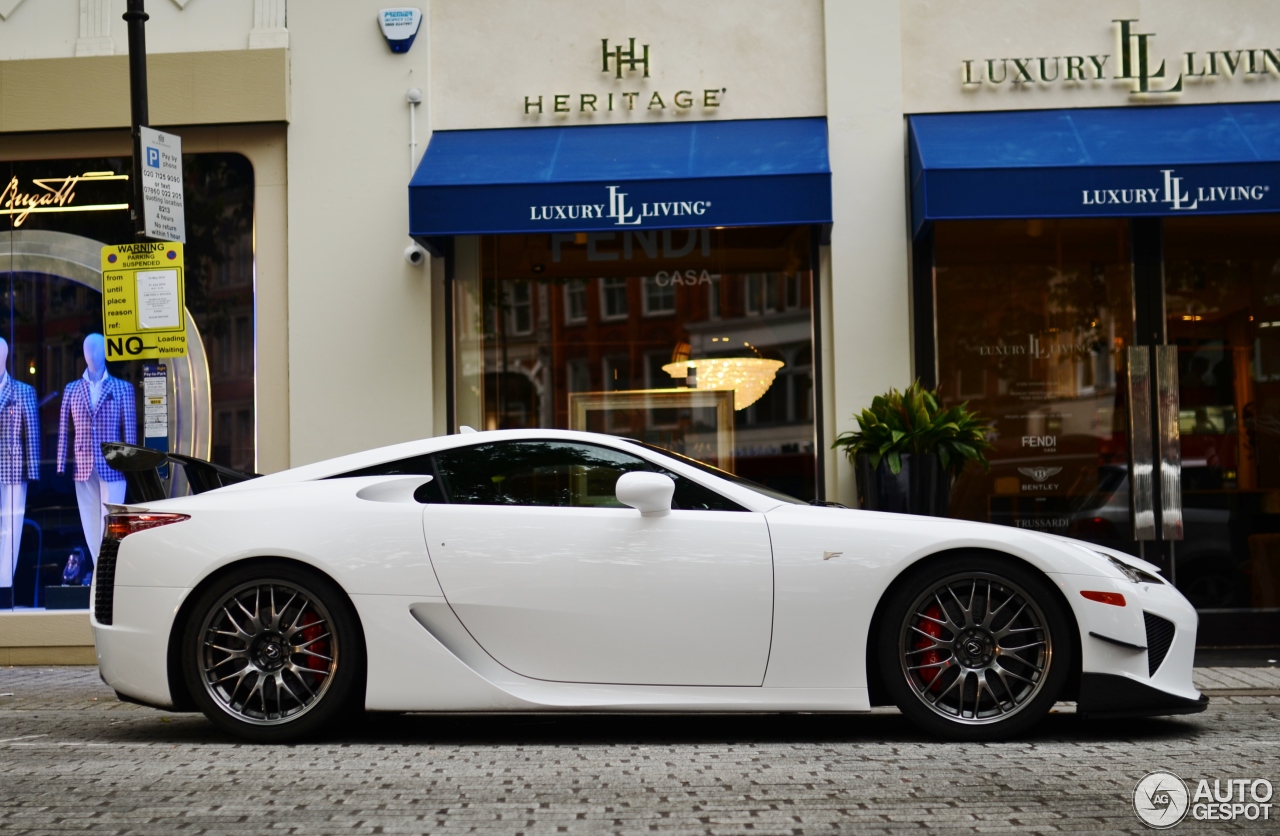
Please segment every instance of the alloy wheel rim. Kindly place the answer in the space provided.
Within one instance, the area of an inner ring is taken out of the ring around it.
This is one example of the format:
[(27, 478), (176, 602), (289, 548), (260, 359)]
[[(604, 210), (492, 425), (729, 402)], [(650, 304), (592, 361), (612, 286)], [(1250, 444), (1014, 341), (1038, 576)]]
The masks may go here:
[(903, 622), (898, 644), (901, 670), (915, 697), (933, 712), (955, 723), (979, 725), (1002, 721), (1023, 710), (1043, 690), (1052, 662), (1052, 640), (1043, 611), (1024, 590), (1006, 579), (990, 573), (966, 573), (948, 577), (918, 597)]
[(200, 631), (200, 668), (205, 691), (224, 712), (239, 720), (256, 725), (276, 725), (297, 719), (318, 704), (330, 686), (337, 668), (339, 647), (330, 613), (313, 593), (297, 585), (279, 580), (264, 580), (243, 584), (224, 595), (206, 616)]

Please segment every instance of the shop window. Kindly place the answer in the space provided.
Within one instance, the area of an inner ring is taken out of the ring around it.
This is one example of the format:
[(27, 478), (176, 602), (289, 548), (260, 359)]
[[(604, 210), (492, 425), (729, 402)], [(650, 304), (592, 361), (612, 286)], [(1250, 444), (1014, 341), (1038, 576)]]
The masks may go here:
[(746, 313), (750, 315), (758, 315), (762, 312), (765, 282), (763, 274), (753, 273), (744, 277), (745, 290), (744, 295)]
[(600, 279), (601, 299), (601, 314), (603, 320), (618, 320), (627, 318), (629, 309), (627, 279), (622, 277), (612, 277)]
[(807, 344), (801, 346), (796, 350), (792, 359), (792, 367), (789, 376), (791, 384), (791, 406), (789, 411), (788, 420), (797, 423), (810, 422), (813, 418), (813, 399), (812, 346)]
[(995, 422), (989, 471), (969, 466), (954, 482), (950, 512), (953, 516), (1090, 539), (1114, 548), (1135, 549), (1129, 534), (1127, 484), (1128, 443), (1126, 393), (1115, 375), (1132, 343), (1133, 295), (1127, 219), (1032, 220), (946, 222), (935, 225), (938, 381), (944, 404), (963, 403)]
[(606, 391), (619, 391), (631, 389), (630, 359), (629, 355), (606, 356), (603, 361), (603, 371), (604, 387)]
[(798, 274), (788, 273), (785, 278), (786, 295), (785, 304), (786, 309), (791, 310), (800, 307), (801, 301), (801, 276)]
[(664, 274), (656, 276), (647, 276), (643, 278), (644, 292), (643, 312), (647, 316), (653, 316), (674, 313), (676, 309), (676, 289), (673, 277)]
[(567, 385), (568, 391), (572, 393), (591, 391), (591, 383), (590, 368), (587, 360), (579, 358), (567, 361), (566, 365)]
[(248, 409), (241, 409), (237, 411), (235, 437), (235, 450), (232, 459), (232, 467), (242, 471), (253, 471), (253, 454), (254, 442), (253, 438), (254, 424), (252, 411)]
[[(41, 186), (78, 176), (68, 205), (37, 213), (0, 215), (0, 316), (0, 334), (9, 348), (7, 371), (16, 381), (34, 388), (40, 454), (29, 479), (20, 530), (40, 532), (40, 536), (22, 536), (16, 553), (0, 555), (0, 598), (11, 589), (18, 607), (44, 606), (47, 586), (59, 586), (70, 554), (84, 554), (91, 569), (101, 534), (81, 525), (75, 482), (74, 419), (61, 426), (62, 409), (86, 370), (85, 337), (103, 332), (101, 288), (95, 281), (67, 279), (66, 263), (84, 264), (90, 273), (96, 265), (82, 260), (105, 244), (131, 243), (136, 239), (128, 211), (119, 207), (130, 203), (128, 156), (87, 159), (0, 161), (0, 185), (22, 194), (39, 194)], [(195, 328), (188, 331), (188, 344), (205, 352), (210, 388), (196, 402), (211, 430), (210, 456), (215, 462), (244, 470), (255, 470), (253, 226), (254, 210), (254, 172), (247, 158), (233, 153), (184, 154), (183, 171), (186, 211), (185, 300)], [(128, 439), (125, 420), (113, 435), (143, 444), (142, 361), (108, 362), (106, 372), (133, 396), (135, 436)], [(36, 255), (17, 263), (13, 254), (28, 234), (41, 242)], [(59, 468), (59, 440), (69, 449)]]
[(243, 376), (253, 375), (254, 353), (253, 347), (254, 343), (252, 322), (248, 316), (242, 316), (236, 318), (236, 370), (238, 375)]
[(574, 279), (567, 282), (564, 287), (565, 305), (565, 321), (569, 324), (577, 324), (587, 322), (587, 281), (583, 279)]
[(532, 333), (533, 327), (533, 320), (531, 292), (530, 284), (526, 282), (512, 282), (507, 289), (508, 294), (507, 309), (507, 327), (510, 334), (521, 336)]
[[(805, 499), (814, 498), (814, 434), (811, 327), (808, 317), (811, 245), (807, 226), (743, 229), (652, 231), (629, 230), (611, 234), (481, 236), (479, 267), (474, 276), (458, 275), (454, 282), (457, 319), (455, 410), (459, 424), (490, 428), (537, 426), (605, 432), (641, 440), (734, 472)], [(518, 338), (507, 329), (486, 328), (519, 283), (528, 283), (532, 300), (563, 299), (563, 316), (552, 317), (532, 335)], [(757, 390), (737, 378), (716, 378), (705, 361), (703, 377), (687, 375), (688, 365), (720, 357), (781, 362), (771, 381)]]
[(229, 410), (221, 410), (216, 413), (215, 420), (215, 430), (221, 443), (216, 446), (215, 457), (224, 460), (230, 460), (232, 456), (234, 443), (234, 413)]

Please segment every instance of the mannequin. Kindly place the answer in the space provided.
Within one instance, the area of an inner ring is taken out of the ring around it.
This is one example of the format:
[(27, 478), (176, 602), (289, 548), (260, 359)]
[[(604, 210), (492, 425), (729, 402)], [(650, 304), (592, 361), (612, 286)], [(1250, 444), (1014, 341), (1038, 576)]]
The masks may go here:
[(0, 606), (12, 606), (12, 582), (23, 530), (27, 482), (39, 479), (40, 437), (37, 402), (34, 388), (13, 378), (7, 373), (8, 343), (0, 337)]
[(85, 338), (83, 350), (87, 368), (83, 376), (67, 384), (64, 391), (60, 413), (57, 471), (64, 472), (69, 433), (75, 437), (72, 445), (73, 475), (79, 512), (88, 548), (96, 564), (102, 536), (107, 504), (123, 504), (126, 486), (124, 474), (107, 465), (101, 450), (102, 442), (120, 441), (136, 445), (136, 410), (134, 389), (131, 384), (113, 377), (106, 370), (104, 336), (94, 333)]

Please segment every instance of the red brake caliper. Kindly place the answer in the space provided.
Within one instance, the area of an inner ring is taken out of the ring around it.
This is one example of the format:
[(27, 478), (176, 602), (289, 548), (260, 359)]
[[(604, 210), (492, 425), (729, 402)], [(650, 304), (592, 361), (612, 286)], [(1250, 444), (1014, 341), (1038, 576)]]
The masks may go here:
[[(943, 616), (941, 609), (936, 603), (928, 607), (923, 614), (928, 617), (919, 619), (919, 629), (935, 640), (940, 640), (942, 636), (942, 626), (931, 619), (942, 620)], [(938, 667), (923, 667), (918, 672), (925, 685), (936, 691), (942, 683), (937, 678), (942, 669)], [(937, 649), (929, 649), (920, 654), (921, 660), (920, 664), (926, 666), (937, 665), (942, 661), (941, 656)], [(932, 642), (921, 636), (915, 645), (915, 649), (933, 648), (936, 642)]]
[[(324, 633), (324, 625), (314, 613), (308, 611), (304, 616), (303, 627), (301, 631), (302, 640), (301, 644), (308, 650), (321, 656), (329, 656), (329, 644), (328, 639), (317, 641)], [(319, 684), (328, 669), (328, 664), (321, 659), (311, 656), (303, 656), (306, 660), (303, 666), (316, 671), (315, 684)]]

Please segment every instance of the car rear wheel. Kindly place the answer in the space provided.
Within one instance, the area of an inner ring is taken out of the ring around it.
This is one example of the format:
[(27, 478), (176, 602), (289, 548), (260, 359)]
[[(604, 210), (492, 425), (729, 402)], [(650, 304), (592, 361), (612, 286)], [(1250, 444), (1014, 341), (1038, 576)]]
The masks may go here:
[(1073, 647), (1066, 614), (1052, 588), (1036, 572), (1011, 560), (980, 553), (946, 558), (912, 571), (889, 599), (879, 636), (878, 655), (883, 683), (904, 715), (926, 731), (956, 740), (1002, 740), (1026, 731), (1045, 716), (1061, 692), (1071, 666)]
[(330, 730), (357, 703), (364, 660), (363, 643), (354, 612), (344, 594), (327, 579), (294, 565), (281, 562), (252, 564), (230, 572), (201, 593), (186, 624), (183, 641), (183, 669), (189, 691), (205, 715), (220, 728), (254, 742), (282, 742), (312, 737)]

